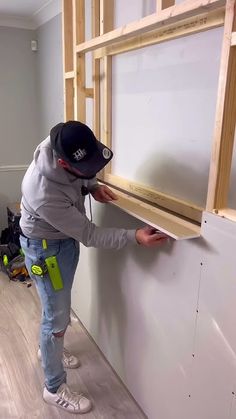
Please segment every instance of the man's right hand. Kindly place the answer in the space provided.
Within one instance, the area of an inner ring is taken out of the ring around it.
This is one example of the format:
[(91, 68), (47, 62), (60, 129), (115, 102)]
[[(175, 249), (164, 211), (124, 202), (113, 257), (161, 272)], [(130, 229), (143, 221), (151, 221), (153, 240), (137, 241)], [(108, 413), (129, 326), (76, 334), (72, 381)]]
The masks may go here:
[(149, 226), (136, 230), (136, 239), (137, 243), (146, 247), (152, 247), (157, 246), (164, 243), (168, 238), (168, 236), (164, 233), (158, 231), (154, 228)]

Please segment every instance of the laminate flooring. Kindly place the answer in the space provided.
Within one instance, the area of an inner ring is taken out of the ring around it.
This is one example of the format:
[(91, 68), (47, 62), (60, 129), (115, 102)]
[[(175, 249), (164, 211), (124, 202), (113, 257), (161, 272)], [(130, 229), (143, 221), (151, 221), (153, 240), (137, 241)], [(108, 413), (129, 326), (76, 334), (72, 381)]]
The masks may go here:
[(37, 358), (38, 340), (38, 335), (41, 312), (39, 300), (34, 285), (28, 288), (24, 283), (9, 281), (7, 277), (0, 272), (0, 419), (51, 419), (81, 417), (88, 419), (145, 419), (146, 417), (139, 408), (103, 357), (97, 347), (81, 326), (76, 316), (72, 315), (72, 325), (68, 329), (66, 334), (65, 345), (71, 352), (79, 356), (82, 364), (80, 368), (68, 371), (68, 383), (73, 389), (82, 392), (90, 397), (93, 403), (93, 410), (87, 414), (82, 415), (70, 414), (56, 407), (48, 405), (42, 400), (43, 374), (40, 362)]

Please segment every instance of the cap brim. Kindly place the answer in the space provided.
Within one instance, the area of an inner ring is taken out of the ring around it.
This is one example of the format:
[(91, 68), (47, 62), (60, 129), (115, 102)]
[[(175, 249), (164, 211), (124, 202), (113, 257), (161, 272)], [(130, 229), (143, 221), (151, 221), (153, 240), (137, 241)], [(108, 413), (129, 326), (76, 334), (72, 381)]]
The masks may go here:
[(93, 153), (94, 154), (85, 160), (82, 160), (78, 162), (71, 164), (71, 166), (77, 169), (85, 176), (90, 176), (94, 175), (94, 176), (104, 168), (109, 162), (112, 159), (113, 155), (112, 151), (107, 147), (103, 144), (97, 140), (96, 139), (97, 150)]

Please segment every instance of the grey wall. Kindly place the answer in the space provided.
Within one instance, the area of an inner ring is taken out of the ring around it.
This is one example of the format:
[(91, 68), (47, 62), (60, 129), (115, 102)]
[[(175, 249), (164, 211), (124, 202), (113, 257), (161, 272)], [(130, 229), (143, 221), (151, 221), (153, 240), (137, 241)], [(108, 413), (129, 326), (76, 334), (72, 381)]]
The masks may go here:
[(35, 35), (34, 31), (22, 29), (0, 27), (0, 90), (1, 94), (0, 103), (1, 148), (0, 165), (12, 164), (11, 165), (25, 164), (29, 162), (32, 156), (32, 150), (38, 141), (37, 97), (36, 94), (36, 57), (35, 53), (31, 51), (31, 39), (34, 39)]
[[(25, 170), (32, 159), (34, 149), (48, 134), (51, 127), (55, 124), (63, 120), (63, 80), (61, 26), (61, 15), (58, 15), (34, 31), (14, 28), (0, 27), (0, 128), (0, 145), (1, 149), (0, 156), (0, 231), (7, 225), (6, 209), (7, 203), (19, 201), (21, 197), (21, 183)], [(38, 52), (32, 52), (30, 40), (38, 39)]]
[(39, 139), (38, 134), (38, 129), (36, 83), (36, 56), (31, 50), (31, 45), (30, 41), (35, 38), (35, 32), (30, 30), (2, 27), (0, 27), (0, 128), (0, 225), (0, 231), (6, 224), (6, 207), (9, 202), (20, 200), (20, 185), (25, 169), (20, 165), (26, 165), (31, 161), (33, 151)]
[(59, 122), (63, 122), (63, 75), (62, 56), (61, 15), (58, 15), (37, 29), (38, 50), (36, 58), (37, 90), (37, 95), (39, 107), (39, 112), (38, 116), (39, 124), (39, 134), (41, 139), (44, 139), (48, 134), (51, 127)]

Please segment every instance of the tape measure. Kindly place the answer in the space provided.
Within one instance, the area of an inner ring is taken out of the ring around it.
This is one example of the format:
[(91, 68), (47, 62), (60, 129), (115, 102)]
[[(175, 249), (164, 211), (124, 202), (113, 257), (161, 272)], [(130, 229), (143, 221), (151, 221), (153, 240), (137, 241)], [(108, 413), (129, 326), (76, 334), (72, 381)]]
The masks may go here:
[(44, 276), (47, 272), (48, 270), (46, 265), (44, 261), (38, 260), (40, 261), (36, 261), (36, 263), (32, 264), (31, 267), (31, 273), (38, 276)]

